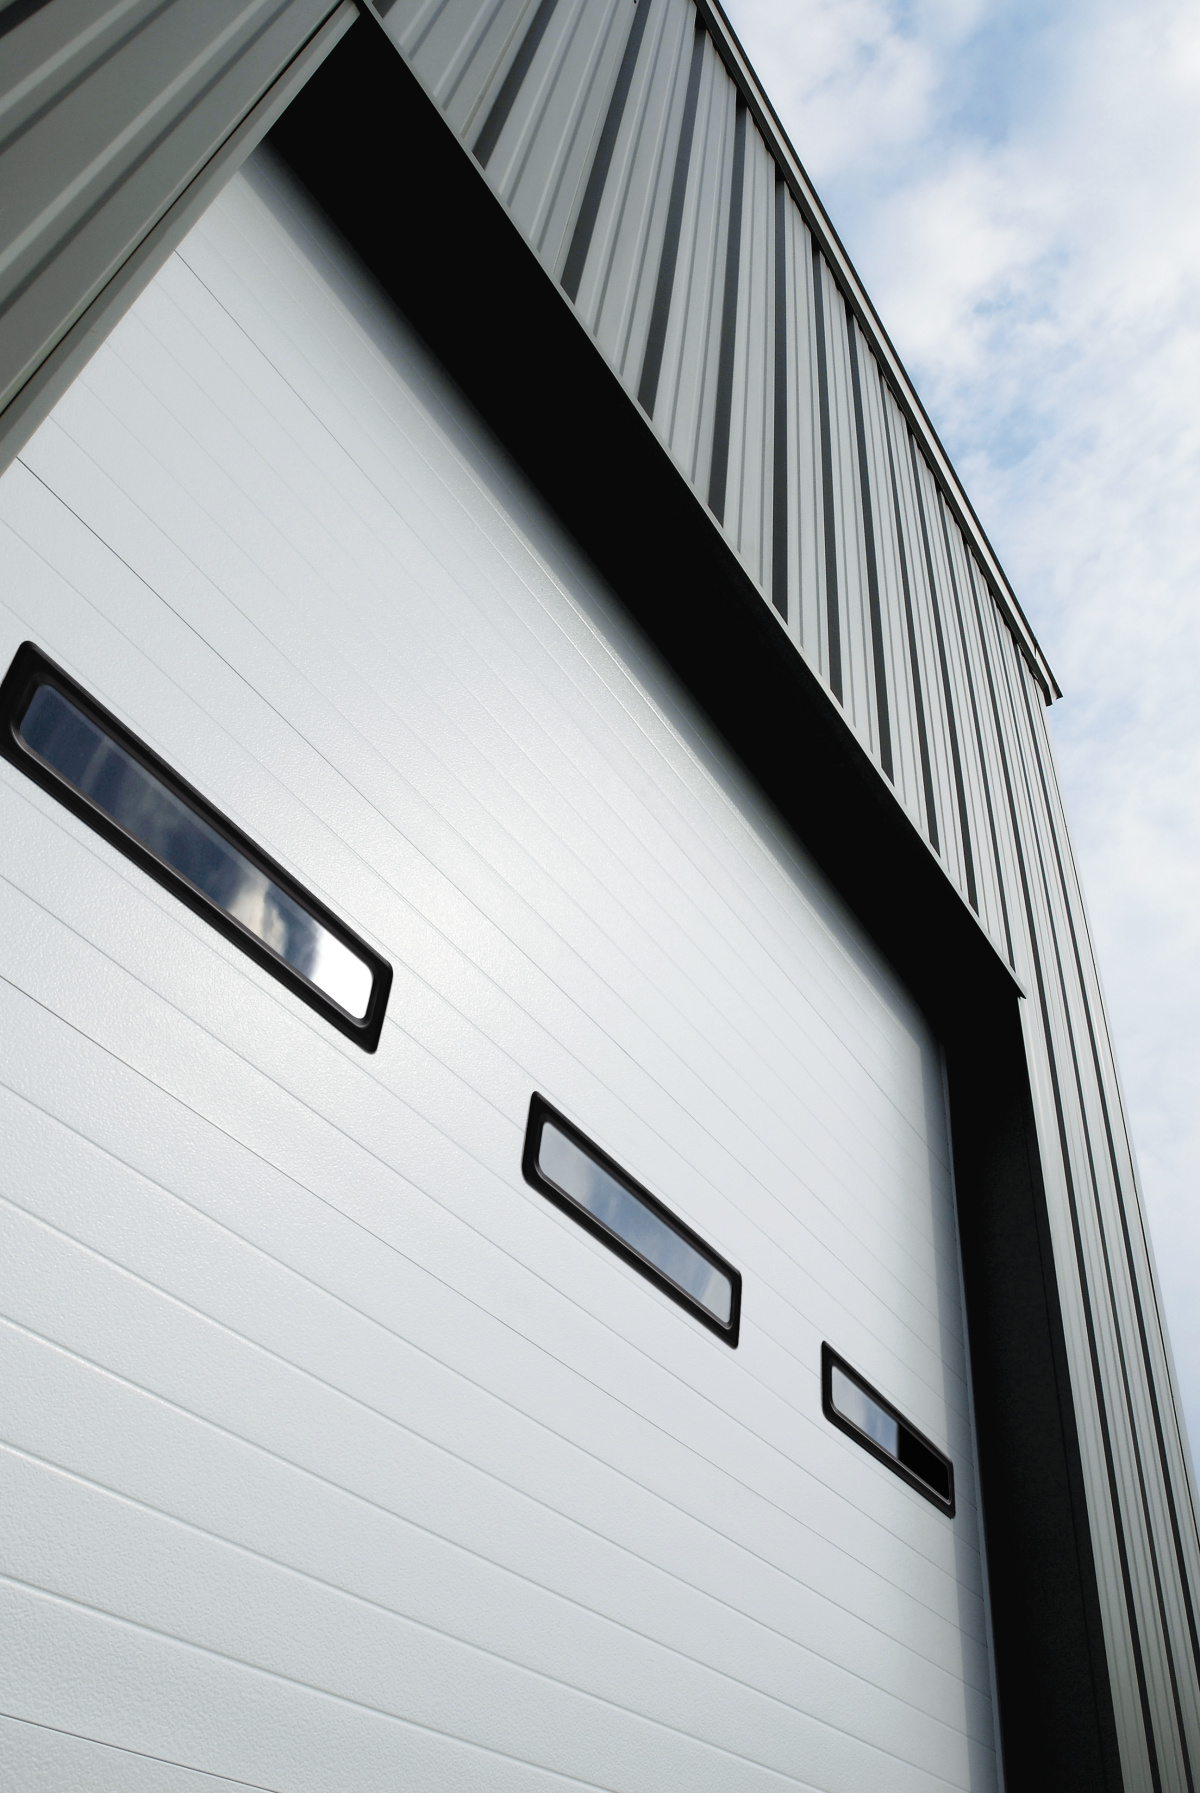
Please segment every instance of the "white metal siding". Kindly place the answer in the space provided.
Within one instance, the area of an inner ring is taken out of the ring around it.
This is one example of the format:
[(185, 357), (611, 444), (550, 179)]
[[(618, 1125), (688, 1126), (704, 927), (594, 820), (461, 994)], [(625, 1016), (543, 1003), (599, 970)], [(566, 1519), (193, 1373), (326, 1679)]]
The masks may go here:
[[(0, 766), (0, 946), (3, 1503), (0, 1763), (11, 1786), (381, 1788), (701, 1790), (993, 1788), (996, 1773), (957, 1254), (938, 1048), (904, 990), (448, 384), (261, 154), (188, 238), (0, 484), (0, 662), (30, 636), (395, 964), (380, 1051), (367, 1058), (7, 764)], [(733, 1353), (521, 1181), (525, 1110), (536, 1087), (744, 1272), (742, 1343)], [(826, 1338), (953, 1456), (959, 1505), (953, 1522), (828, 1424), (820, 1412), (820, 1342)]]

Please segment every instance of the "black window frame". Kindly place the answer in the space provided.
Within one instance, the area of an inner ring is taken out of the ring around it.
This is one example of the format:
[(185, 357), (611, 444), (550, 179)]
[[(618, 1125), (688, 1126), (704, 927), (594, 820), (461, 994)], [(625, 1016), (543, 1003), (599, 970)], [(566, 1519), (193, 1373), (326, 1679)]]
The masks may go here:
[[(334, 1026), (368, 1053), (378, 1047), (392, 979), (392, 967), (282, 867), (35, 645), (27, 640), (20, 646), (0, 686), (0, 754)], [(18, 730), (34, 694), (43, 684), (52, 687), (146, 771), (368, 966), (373, 979), (366, 1015), (359, 1022), (240, 923), (103, 812), (25, 744)]]
[[(534, 1091), (530, 1101), (522, 1161), (523, 1176), (531, 1186), (733, 1349), (739, 1344), (742, 1288), (742, 1274), (708, 1243), (541, 1095)], [(730, 1280), (730, 1322), (723, 1323), (553, 1184), (540, 1171), (538, 1162), (543, 1125), (549, 1121), (581, 1150)]]
[[(821, 1377), (823, 1413), (831, 1423), (926, 1498), (944, 1515), (953, 1519), (956, 1510), (954, 1467), (952, 1459), (909, 1420), (856, 1369), (827, 1343), (823, 1341)], [(930, 1484), (839, 1412), (833, 1403), (832, 1376), (835, 1367), (839, 1369), (906, 1432), (946, 1468), (949, 1493), (946, 1499)]]

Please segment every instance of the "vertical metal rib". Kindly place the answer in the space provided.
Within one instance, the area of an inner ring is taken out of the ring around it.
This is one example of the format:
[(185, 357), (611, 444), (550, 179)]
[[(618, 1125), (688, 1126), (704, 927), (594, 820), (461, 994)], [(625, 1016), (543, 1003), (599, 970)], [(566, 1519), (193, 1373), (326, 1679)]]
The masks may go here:
[(909, 659), (913, 688), (919, 751), (929, 840), (934, 850), (941, 853), (920, 666), (902, 517), (895, 466), (887, 393), (882, 374), (878, 370), (892, 500), (900, 567)]
[(919, 519), (926, 565), (950, 741), (962, 840), (968, 896), (971, 907), (978, 914), (979, 908), (970, 831), (969, 815), (949, 670), (920, 476), (918, 453), (915, 440), (909, 431), (909, 445), (912, 462)]
[(701, 21), (697, 18), (683, 115), (668, 208), (665, 231), (637, 399), (649, 416), (653, 417), (674, 281), (706, 36)]
[[(1151, 1404), (1157, 1451), (1167, 1500), (1173, 1547), (1184, 1599), (1193, 1663), (1197, 1653), (1196, 1623), (1154, 1377), (1106, 1095), (1079, 944), (1052, 805), (1027, 689), (1022, 679), (1021, 692), (1050, 833), (1070, 939), (1101, 1106), (1137, 1326)], [(1089, 1133), (1084, 1130), (1101, 1245), (1136, 1466), (1144, 1520), (1188, 1789), (1195, 1787), (1150, 1509), (1141, 1450), (1137, 1438), (1134, 1402), (1118, 1315), (1116, 1294)], [(1075, 1064), (1080, 1110), (1085, 1113), (1085, 1100), (1064, 978), (1063, 992), (1067, 1031)]]
[(839, 595), (838, 591), (832, 457), (823, 285), (823, 258), (814, 236), (812, 247), (818, 385), (823, 512), (823, 527), (830, 687), (840, 702), (843, 696)]
[(772, 512), (772, 597), (775, 607), (786, 621), (788, 614), (788, 502), (787, 433), (788, 429), (787, 380), (787, 274), (786, 257), (787, 235), (787, 187), (778, 169), (775, 180), (774, 282), (774, 366)]
[(474, 153), (481, 166), (486, 168), (556, 6), (558, 0), (542, 0), (532, 20), (475, 142)]
[[(1049, 1018), (1049, 1003), (1039, 944), (1039, 934), (1022, 840), (1021, 825), (1003, 735), (992, 675), (988, 666), (988, 677), (996, 718), (997, 744), (1012, 827), (1013, 846), (1017, 859), (1028, 942), (1037, 992), (1042, 1032), (1058, 1128), (1058, 1154), (1062, 1163), (1074, 1248), (1074, 1261), (1083, 1307), (1083, 1317), (1092, 1376), (1092, 1389), (1096, 1402), (1112, 1518), (1117, 1544), (1117, 1559), (1121, 1568), (1121, 1588), (1125, 1597), (1125, 1616), (1134, 1655), (1134, 1671), (1153, 1788), (1156, 1793), (1162, 1793), (1162, 1778), (1155, 1740), (1141, 1636), (1134, 1605), (1134, 1587), (1119, 1497), (1109, 1415), (1100, 1373), (1100, 1349), (1096, 1340), (1096, 1326), (1083, 1243), (1069, 1142), (1053, 1032)], [(1007, 668), (1001, 655), (1001, 665), (1015, 739), (1021, 739), (1021, 728)], [(1029, 775), (1021, 751), (1017, 751), (1032, 819), (1034, 814)], [(1037, 828), (1033, 828), (1033, 840), (1037, 847)]]
[[(1193, 1662), (1200, 1676), (1200, 1641), (1190, 1579), (1187, 1568), (1178, 1509), (1157, 1390), (1156, 1370), (1152, 1359), (1139, 1278), (1129, 1226), (1111, 1116), (1102, 1067), (1095, 1024), (1087, 994), (1087, 986), (1066, 873), (1041, 753), (1035, 747), (1039, 777), (1051, 825), (1051, 834), (1081, 992), (1115, 1192), (1146, 1380), (1149, 1394), (1157, 1447), (1169, 1513), (1173, 1544), (1185, 1608)], [(1030, 728), (1036, 742), (1035, 724), (1029, 715)]]
[[(1004, 773), (1025, 909), (1030, 952), (1035, 974), (1046, 1059), (1050, 1077), (1087, 1342), (1092, 1384), (1099, 1419), (1109, 1501), (1117, 1543), (1126, 1617), (1133, 1654), (1140, 1709), (1154, 1793), (1163, 1793), (1140, 1628), (1137, 1619), (1131, 1568), (1119, 1492), (1110, 1423), (1101, 1370), (1095, 1318), (1085, 1254), (1063, 1097), (1039, 940), (1019, 822), (1003, 739), (998, 744)], [(1032, 826), (1033, 843), (1039, 861), (1052, 941), (1053, 927), (1048, 884), (1036, 828), (1036, 814), (1023, 755), (1018, 754)], [(1015, 736), (1019, 740), (1022, 733), (1007, 667), (1003, 669)]]
[(573, 233), (560, 282), (568, 297), (574, 301), (577, 297), (627, 100), (652, 0), (635, 0), (635, 11)]
[(724, 277), (713, 439), (708, 498), (709, 509), (723, 523), (727, 488), (729, 446), (741, 252), (741, 231), (743, 204), (747, 108), (739, 95), (736, 108), (730, 201)]
[(850, 361), (859, 471), (859, 482), (866, 558), (870, 625), (881, 766), (888, 778), (894, 783), (892, 748), (875, 537), (855, 320), (847, 298), (845, 304)]
[(983, 735), (972, 674), (965, 622), (954, 566), (944, 497), (938, 488), (939, 513), (963, 657), (964, 675), (968, 691), (979, 760), (980, 776), (984, 795), (1009, 963), (1014, 964), (1013, 943), (997, 831), (984, 751)]

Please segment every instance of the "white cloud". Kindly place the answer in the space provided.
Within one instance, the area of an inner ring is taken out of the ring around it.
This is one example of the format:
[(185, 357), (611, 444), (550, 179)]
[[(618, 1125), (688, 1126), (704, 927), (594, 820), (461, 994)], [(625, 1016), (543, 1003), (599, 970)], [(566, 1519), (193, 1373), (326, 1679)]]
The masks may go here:
[(882, 0), (728, 0), (729, 11), (950, 450), (1067, 694), (1050, 713), (1126, 1087), (1191, 1436), (1200, 1445), (1200, 15), (1192, 0), (1100, 0), (1047, 11), (1000, 0), (905, 6)]

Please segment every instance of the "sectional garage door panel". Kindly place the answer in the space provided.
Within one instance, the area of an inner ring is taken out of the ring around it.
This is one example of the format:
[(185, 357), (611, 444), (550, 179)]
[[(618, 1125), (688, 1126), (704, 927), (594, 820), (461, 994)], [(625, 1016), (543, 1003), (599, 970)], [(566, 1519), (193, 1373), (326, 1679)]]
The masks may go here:
[[(911, 999), (453, 389), (262, 153), (204, 217), (0, 484), (2, 664), (30, 638), (395, 968), (379, 1051), (368, 1057), (9, 764), (0, 767), (3, 1057), (3, 1269), (5, 1597), (46, 1661), (75, 1653), (51, 1700), (10, 1656), (4, 1710), (203, 1775), (270, 1787), (709, 1788), (996, 1785), (968, 1390), (940, 1055)], [(526, 1114), (535, 1089), (743, 1275), (742, 1332), (735, 1352), (529, 1186), (520, 1172)], [(954, 1461), (957, 1512), (951, 1520), (822, 1416), (821, 1343), (827, 1340)]]

